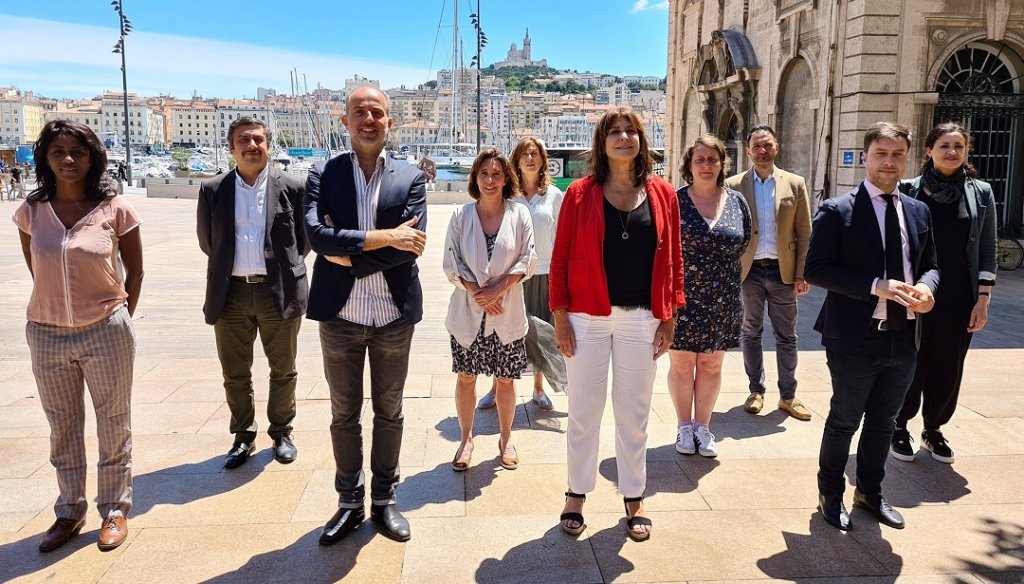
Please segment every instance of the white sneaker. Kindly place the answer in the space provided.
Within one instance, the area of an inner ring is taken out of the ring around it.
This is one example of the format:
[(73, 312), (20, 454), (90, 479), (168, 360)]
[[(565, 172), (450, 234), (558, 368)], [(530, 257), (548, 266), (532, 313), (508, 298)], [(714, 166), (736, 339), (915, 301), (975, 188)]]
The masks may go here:
[(718, 455), (718, 449), (714, 436), (710, 431), (707, 426), (699, 426), (695, 433), (695, 438), (699, 446), (698, 450), (699, 454), (705, 457), (713, 458)]
[(696, 450), (694, 440), (693, 426), (687, 425), (685, 426), (680, 426), (677, 433), (677, 439), (675, 447), (676, 451), (681, 454), (691, 455), (695, 454)]

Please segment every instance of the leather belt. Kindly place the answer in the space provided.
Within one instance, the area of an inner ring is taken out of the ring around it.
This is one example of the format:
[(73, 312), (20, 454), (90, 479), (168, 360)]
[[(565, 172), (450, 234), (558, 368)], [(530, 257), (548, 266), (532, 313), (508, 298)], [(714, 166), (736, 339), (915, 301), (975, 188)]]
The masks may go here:
[(230, 276), (230, 280), (243, 283), (250, 284), (262, 284), (266, 282), (267, 276), (265, 275), (260, 274), (256, 275), (235, 276), (235, 275)]
[(887, 320), (874, 318), (871, 321), (871, 331), (880, 331), (884, 332), (890, 330), (888, 324)]
[(753, 260), (753, 265), (761, 267), (768, 267), (777, 266), (779, 262), (777, 259), (767, 258), (762, 259), (757, 259)]

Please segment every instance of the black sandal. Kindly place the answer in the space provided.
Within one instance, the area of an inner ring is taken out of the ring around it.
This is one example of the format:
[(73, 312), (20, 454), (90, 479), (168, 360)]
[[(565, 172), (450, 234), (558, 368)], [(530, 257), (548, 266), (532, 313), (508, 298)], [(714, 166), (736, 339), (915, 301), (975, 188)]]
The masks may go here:
[(625, 511), (627, 518), (626, 524), (628, 536), (635, 541), (646, 541), (650, 536), (650, 531), (640, 532), (636, 532), (633, 528), (638, 525), (645, 526), (653, 526), (652, 521), (646, 517), (629, 516), (628, 503), (639, 502), (643, 502), (643, 497), (623, 498)]
[[(578, 512), (566, 512), (561, 514), (560, 519), (560, 524), (563, 530), (569, 535), (576, 536), (583, 532), (586, 527), (583, 515)], [(568, 498), (586, 499), (586, 495), (569, 492), (567, 491), (564, 495)], [(567, 527), (564, 522), (567, 521), (574, 521), (580, 524), (574, 528)]]

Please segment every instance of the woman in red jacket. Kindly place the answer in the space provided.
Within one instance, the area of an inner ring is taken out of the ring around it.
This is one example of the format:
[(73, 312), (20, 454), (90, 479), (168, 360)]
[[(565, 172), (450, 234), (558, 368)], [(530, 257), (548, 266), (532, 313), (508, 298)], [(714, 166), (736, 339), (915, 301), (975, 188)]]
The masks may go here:
[(581, 512), (586, 493), (595, 489), (600, 424), (607, 395), (609, 361), (612, 367), (612, 404), (615, 418), (618, 488), (624, 498), (628, 536), (637, 541), (649, 538), (652, 523), (644, 514), (642, 498), (646, 484), (646, 433), (657, 359), (667, 351), (672, 341), (675, 309), (684, 305), (678, 200), (671, 185), (651, 174), (652, 165), (646, 133), (638, 115), (622, 106), (606, 113), (596, 126), (590, 159), (592, 174), (571, 184), (563, 198), (549, 273), (549, 305), (554, 317), (556, 344), (566, 359), (569, 403), (567, 440), (568, 492), (560, 526), (574, 536), (585, 528)]

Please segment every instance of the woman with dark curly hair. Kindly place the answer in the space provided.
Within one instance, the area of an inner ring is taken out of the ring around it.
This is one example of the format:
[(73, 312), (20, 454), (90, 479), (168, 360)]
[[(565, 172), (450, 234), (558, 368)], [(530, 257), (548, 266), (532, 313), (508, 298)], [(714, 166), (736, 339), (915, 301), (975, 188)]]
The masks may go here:
[(682, 454), (716, 457), (718, 449), (710, 424), (713, 409), (721, 388), (721, 371), (726, 349), (738, 347), (743, 313), (741, 297), (741, 257), (751, 237), (751, 214), (742, 194), (723, 186), (730, 165), (724, 144), (713, 135), (705, 134), (697, 139), (685, 152), (682, 168), (683, 179), (689, 184), (677, 191), (681, 216), (683, 256), (687, 264), (685, 291), (688, 302), (676, 315), (675, 341), (670, 350), (669, 391), (677, 413), (678, 429), (675, 449)]
[(966, 355), (974, 333), (982, 330), (987, 322), (991, 291), (996, 279), (996, 210), (992, 188), (988, 183), (977, 179), (977, 170), (966, 160), (971, 146), (971, 138), (966, 128), (959, 124), (948, 122), (934, 127), (925, 139), (926, 157), (919, 177), (901, 185), (901, 191), (926, 203), (931, 211), (935, 244), (941, 276), (933, 310), (921, 315), (921, 339), (915, 375), (897, 418), (890, 451), (897, 460), (914, 461), (915, 453), (906, 423), (921, 410), (924, 424), (920, 445), (936, 460), (952, 464), (955, 456), (939, 428), (949, 421), (956, 408)]
[(519, 194), (516, 175), (507, 159), (493, 147), (480, 152), (470, 170), (468, 190), (475, 202), (460, 207), (450, 219), (443, 259), (444, 273), (454, 286), (445, 323), (451, 338), (453, 372), (458, 374), (456, 389), (456, 408), (461, 431), (460, 445), (451, 464), (454, 471), (464, 471), (469, 467), (473, 450), (473, 429), (476, 379), (479, 374), (494, 377), (496, 381), (496, 401), (500, 431), (498, 448), (501, 467), (511, 470), (518, 468), (519, 456), (510, 441), (516, 403), (514, 380), (520, 378), (527, 362), (525, 338), (528, 328), (522, 281), (530, 277), (536, 264), (533, 231), (529, 210), (511, 199)]
[(73, 121), (57, 120), (45, 124), (34, 147), (38, 185), (12, 217), (19, 228), (23, 252), (34, 283), (27, 311), (27, 338), (40, 401), (50, 426), (50, 460), (56, 470), (60, 494), (54, 507), (57, 518), (39, 543), (40, 551), (56, 550), (82, 529), (87, 511), (84, 392), (87, 385), (95, 410), (99, 448), (97, 501), (102, 521), (98, 546), (109, 550), (123, 543), (127, 535), (127, 518), (132, 502), (130, 403), (136, 343), (131, 317), (138, 302), (143, 275), (142, 249), (138, 214), (105, 175), (107, 160), (104, 148), (90, 128)]

